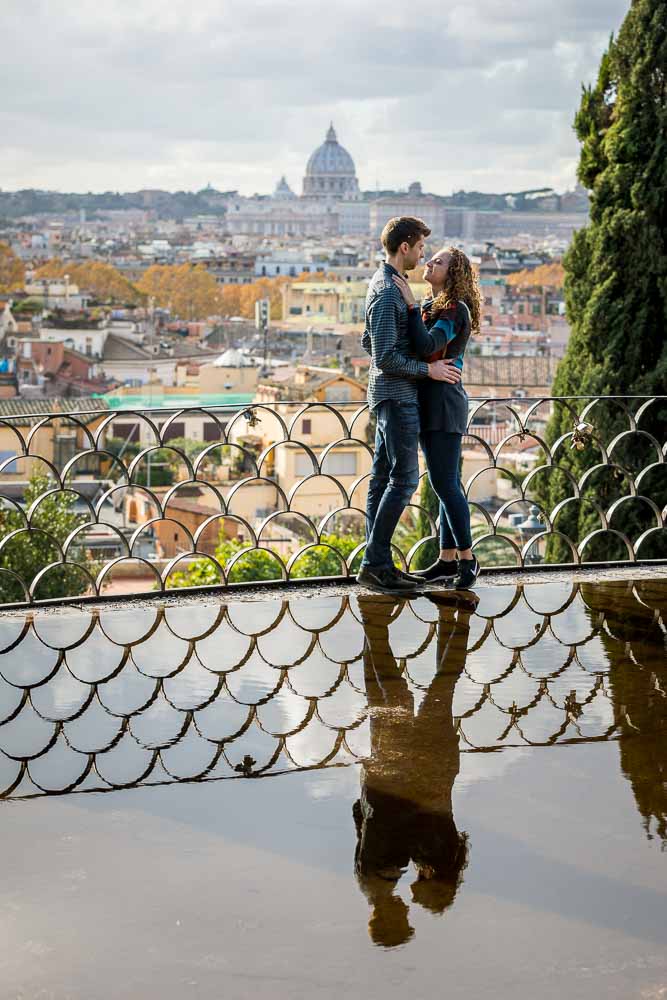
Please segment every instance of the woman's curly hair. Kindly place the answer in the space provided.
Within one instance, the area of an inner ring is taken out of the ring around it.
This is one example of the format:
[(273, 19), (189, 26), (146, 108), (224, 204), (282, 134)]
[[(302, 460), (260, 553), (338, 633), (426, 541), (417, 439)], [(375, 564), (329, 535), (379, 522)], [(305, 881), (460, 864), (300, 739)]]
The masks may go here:
[(458, 301), (464, 301), (471, 313), (471, 326), (473, 334), (480, 331), (480, 310), (481, 298), (477, 276), (467, 255), (457, 247), (447, 247), (446, 252), (450, 257), (444, 288), (434, 301), (432, 307), (433, 311), (439, 311)]

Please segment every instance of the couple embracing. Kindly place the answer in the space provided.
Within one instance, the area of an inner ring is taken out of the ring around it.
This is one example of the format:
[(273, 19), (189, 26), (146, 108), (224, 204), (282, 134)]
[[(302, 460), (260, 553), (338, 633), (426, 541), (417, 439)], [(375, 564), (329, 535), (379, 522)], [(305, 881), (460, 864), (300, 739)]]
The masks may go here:
[[(478, 283), (467, 256), (458, 248), (445, 248), (425, 263), (424, 280), (431, 285), (431, 295), (419, 307), (403, 274), (419, 265), (430, 230), (422, 220), (411, 217), (391, 218), (381, 234), (386, 258), (370, 282), (366, 303), (366, 325), (361, 344), (371, 357), (368, 391), (369, 407), (376, 417), (375, 451), (368, 493), (366, 517), (366, 550), (357, 580), (362, 585), (391, 594), (408, 594), (427, 582), (445, 582), (460, 590), (474, 585), (480, 566), (472, 553), (469, 509), (460, 479), (461, 440), (467, 425), (468, 398), (461, 382), (464, 352), (471, 333), (479, 329), (480, 301)], [(439, 500), (440, 558), (424, 571), (405, 573), (394, 565), (391, 547), (392, 534), (419, 481), (418, 445), (423, 451), (431, 484)]]

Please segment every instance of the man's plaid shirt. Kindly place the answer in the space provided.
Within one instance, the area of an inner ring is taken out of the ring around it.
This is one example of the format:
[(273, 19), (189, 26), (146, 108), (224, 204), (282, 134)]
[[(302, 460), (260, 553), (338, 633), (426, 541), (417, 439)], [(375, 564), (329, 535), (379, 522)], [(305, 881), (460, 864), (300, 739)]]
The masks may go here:
[(400, 273), (392, 266), (384, 261), (371, 280), (366, 298), (365, 329), (362, 339), (362, 347), (371, 357), (368, 388), (368, 399), (371, 410), (386, 399), (417, 403), (417, 380), (428, 376), (429, 369), (427, 363), (416, 358), (408, 336), (408, 308), (391, 275)]

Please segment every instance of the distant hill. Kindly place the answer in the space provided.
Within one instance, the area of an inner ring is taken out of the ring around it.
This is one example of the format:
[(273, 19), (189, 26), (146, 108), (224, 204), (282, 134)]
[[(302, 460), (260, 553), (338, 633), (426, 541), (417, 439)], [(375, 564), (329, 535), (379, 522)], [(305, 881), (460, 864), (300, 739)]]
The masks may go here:
[(194, 215), (205, 214), (224, 215), (227, 199), (236, 192), (221, 192), (209, 187), (197, 192), (170, 192), (157, 189), (148, 189), (124, 193), (109, 191), (101, 193), (67, 193), (35, 189), (26, 189), (14, 192), (0, 191), (0, 218), (13, 219), (25, 216), (49, 213), (77, 213), (84, 209), (88, 218), (93, 219), (98, 213), (113, 210), (141, 209), (153, 211), (159, 218), (180, 219)]
[[(224, 215), (229, 198), (237, 195), (236, 191), (222, 192), (210, 187), (197, 192), (178, 191), (173, 192), (157, 189), (144, 189), (136, 192), (68, 193), (35, 189), (26, 189), (14, 192), (0, 191), (0, 219), (10, 220), (32, 215), (77, 213), (84, 209), (90, 221), (105, 211), (136, 209), (151, 211), (157, 218), (178, 220), (197, 215)], [(436, 196), (445, 205), (481, 211), (588, 211), (588, 195), (582, 188), (578, 187), (573, 191), (560, 196), (550, 188), (536, 189), (516, 192), (494, 193), (459, 191), (449, 196)], [(370, 201), (383, 197), (392, 197), (404, 192), (386, 191), (363, 191), (364, 199)]]

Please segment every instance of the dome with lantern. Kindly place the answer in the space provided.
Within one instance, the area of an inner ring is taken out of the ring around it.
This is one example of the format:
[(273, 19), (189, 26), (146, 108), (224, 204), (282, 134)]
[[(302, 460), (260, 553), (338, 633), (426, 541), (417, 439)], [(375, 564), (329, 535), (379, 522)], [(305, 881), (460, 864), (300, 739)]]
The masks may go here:
[(359, 189), (354, 162), (347, 150), (339, 144), (333, 124), (331, 123), (324, 143), (315, 150), (309, 158), (303, 183), (303, 197), (323, 199), (353, 199), (359, 197)]

